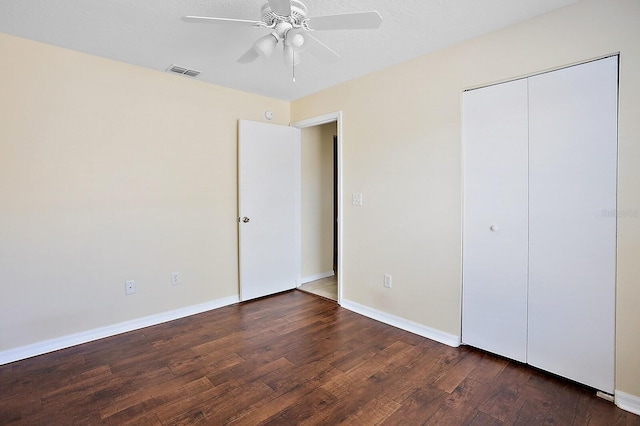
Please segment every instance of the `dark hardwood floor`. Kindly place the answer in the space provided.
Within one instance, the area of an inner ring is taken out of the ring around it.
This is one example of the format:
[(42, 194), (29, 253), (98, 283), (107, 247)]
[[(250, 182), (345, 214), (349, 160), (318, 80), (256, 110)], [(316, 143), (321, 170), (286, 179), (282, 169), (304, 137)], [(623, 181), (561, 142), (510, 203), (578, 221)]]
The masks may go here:
[(533, 369), (467, 347), (451, 348), (352, 313), (331, 302), (297, 290), (264, 299), (232, 306), (17, 362), (0, 367), (0, 424), (59, 425), (120, 424), (181, 424), (296, 425), (300, 424), (409, 425), (640, 425), (640, 418), (596, 397), (593, 391)]

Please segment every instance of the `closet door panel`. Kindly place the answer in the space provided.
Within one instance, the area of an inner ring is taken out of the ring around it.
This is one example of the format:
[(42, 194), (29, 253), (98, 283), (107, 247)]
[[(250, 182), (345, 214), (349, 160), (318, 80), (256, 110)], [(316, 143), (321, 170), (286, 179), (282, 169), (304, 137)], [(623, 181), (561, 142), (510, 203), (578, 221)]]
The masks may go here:
[(529, 159), (530, 180), (529, 241), (528, 362), (537, 367), (611, 393), (614, 389), (614, 355), (616, 219), (607, 213), (616, 209), (617, 109), (617, 57), (613, 57), (529, 78), (529, 118), (530, 122)]
[(464, 172), (463, 257), (463, 302), (462, 339), (464, 343), (520, 361), (526, 361), (526, 348), (527, 242), (527, 80), (520, 80), (465, 92), (463, 96), (463, 168)]

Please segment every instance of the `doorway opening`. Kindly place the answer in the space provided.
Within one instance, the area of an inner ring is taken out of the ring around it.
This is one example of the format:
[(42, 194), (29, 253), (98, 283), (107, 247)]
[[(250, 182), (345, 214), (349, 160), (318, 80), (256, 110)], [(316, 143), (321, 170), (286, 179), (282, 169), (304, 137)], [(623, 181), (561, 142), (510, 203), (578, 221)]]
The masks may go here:
[(341, 163), (340, 112), (291, 124), (301, 130), (301, 230), (300, 234), (301, 260), (301, 276), (299, 289), (340, 303), (341, 295), (341, 243), (341, 208), (340, 204), (341, 184)]

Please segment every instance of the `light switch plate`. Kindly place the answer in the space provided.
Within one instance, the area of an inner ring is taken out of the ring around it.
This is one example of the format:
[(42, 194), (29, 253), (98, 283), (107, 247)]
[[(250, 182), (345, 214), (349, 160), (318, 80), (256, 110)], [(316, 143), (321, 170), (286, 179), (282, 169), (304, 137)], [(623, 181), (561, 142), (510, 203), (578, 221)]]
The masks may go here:
[(384, 287), (387, 288), (392, 288), (392, 276), (389, 274), (384, 274)]
[(171, 275), (171, 283), (172, 285), (176, 285), (180, 284), (181, 280), (180, 276), (180, 272), (173, 272)]

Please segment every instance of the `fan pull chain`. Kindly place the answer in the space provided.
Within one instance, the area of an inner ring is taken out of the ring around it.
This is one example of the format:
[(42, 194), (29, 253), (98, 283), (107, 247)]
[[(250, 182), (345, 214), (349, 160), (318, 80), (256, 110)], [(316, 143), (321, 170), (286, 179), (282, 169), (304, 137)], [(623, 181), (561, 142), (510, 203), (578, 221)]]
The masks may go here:
[(292, 78), (294, 84), (296, 82), (295, 73), (295, 49), (292, 48)]

